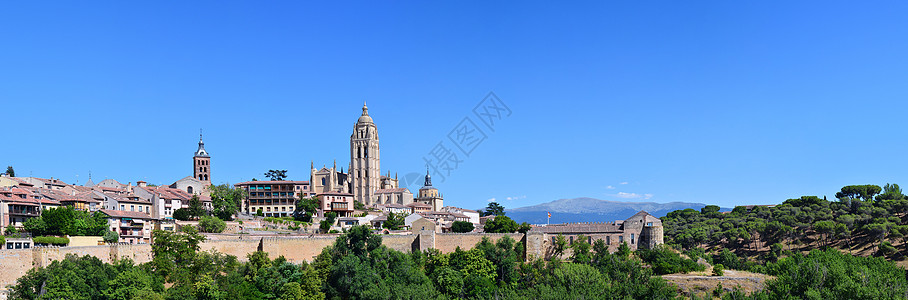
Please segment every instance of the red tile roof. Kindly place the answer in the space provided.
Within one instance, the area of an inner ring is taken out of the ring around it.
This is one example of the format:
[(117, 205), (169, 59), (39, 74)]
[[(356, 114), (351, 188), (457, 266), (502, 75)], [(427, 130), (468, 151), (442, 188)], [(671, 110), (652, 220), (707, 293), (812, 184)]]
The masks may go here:
[(383, 193), (391, 193), (407, 191), (409, 189), (405, 188), (394, 188), (392, 189), (380, 189), (375, 191), (376, 194)]
[(309, 184), (309, 181), (247, 181), (249, 182), (244, 182), (233, 184), (236, 186), (248, 185), (261, 184), (287, 184), (304, 185)]

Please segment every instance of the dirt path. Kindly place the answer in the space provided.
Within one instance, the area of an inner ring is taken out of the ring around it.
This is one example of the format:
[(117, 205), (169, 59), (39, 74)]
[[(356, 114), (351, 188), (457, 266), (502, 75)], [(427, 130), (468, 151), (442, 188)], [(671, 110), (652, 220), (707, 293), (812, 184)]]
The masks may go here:
[(702, 272), (687, 274), (676, 274), (664, 275), (661, 277), (678, 286), (682, 293), (686, 295), (709, 295), (720, 283), (725, 291), (730, 291), (739, 286), (745, 293), (749, 294), (763, 289), (766, 281), (774, 278), (772, 276), (744, 271), (726, 270), (723, 276), (709, 276), (710, 273)]

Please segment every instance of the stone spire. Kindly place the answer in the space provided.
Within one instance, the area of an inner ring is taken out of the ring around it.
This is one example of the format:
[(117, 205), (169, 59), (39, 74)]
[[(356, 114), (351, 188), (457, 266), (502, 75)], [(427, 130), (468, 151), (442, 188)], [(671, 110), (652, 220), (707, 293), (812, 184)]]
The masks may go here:
[(431, 177), (429, 173), (429, 169), (427, 165), (427, 173), (425, 177), (425, 185), (426, 187), (430, 187), (432, 186), (431, 181)]

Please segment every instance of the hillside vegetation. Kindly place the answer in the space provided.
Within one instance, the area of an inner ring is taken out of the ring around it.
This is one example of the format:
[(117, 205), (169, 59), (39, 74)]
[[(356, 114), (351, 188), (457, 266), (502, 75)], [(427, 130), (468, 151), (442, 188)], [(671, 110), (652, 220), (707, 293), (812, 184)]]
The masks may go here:
[(707, 206), (699, 210), (688, 209), (671, 212), (663, 220), (666, 242), (684, 249), (703, 248), (709, 250), (730, 249), (741, 255), (756, 256), (765, 261), (775, 261), (785, 250), (800, 251), (829, 247), (860, 255), (874, 255), (901, 260), (906, 247), (908, 200), (897, 184), (887, 184), (883, 187), (875, 185), (855, 185), (843, 187), (832, 201), (814, 196), (805, 196), (795, 199), (789, 199), (776, 206), (740, 206), (728, 213), (720, 213), (718, 206)]

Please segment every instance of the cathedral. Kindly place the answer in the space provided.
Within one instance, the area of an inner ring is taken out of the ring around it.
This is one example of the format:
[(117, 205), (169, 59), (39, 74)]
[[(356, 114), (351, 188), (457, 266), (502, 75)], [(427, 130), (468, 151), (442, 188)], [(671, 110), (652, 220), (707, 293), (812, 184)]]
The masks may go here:
[(380, 165), (380, 152), (378, 128), (369, 113), (365, 102), (362, 108), (362, 114), (355, 123), (350, 138), (350, 163), (345, 173), (343, 167), (338, 171), (336, 161), (331, 168), (323, 167), (317, 170), (311, 162), (310, 181), (311, 191), (316, 194), (325, 193), (347, 193), (352, 194), (354, 200), (363, 204), (368, 207), (373, 207), (390, 204), (405, 205), (416, 203), (431, 205), (434, 211), (440, 210), (443, 205), (443, 199), (436, 189), (431, 186), (431, 179), (427, 173), (426, 177), (425, 186), (420, 189), (419, 197), (415, 198), (408, 189), (399, 187), (399, 181), (396, 174), (392, 178), (390, 170), (382, 176)]

